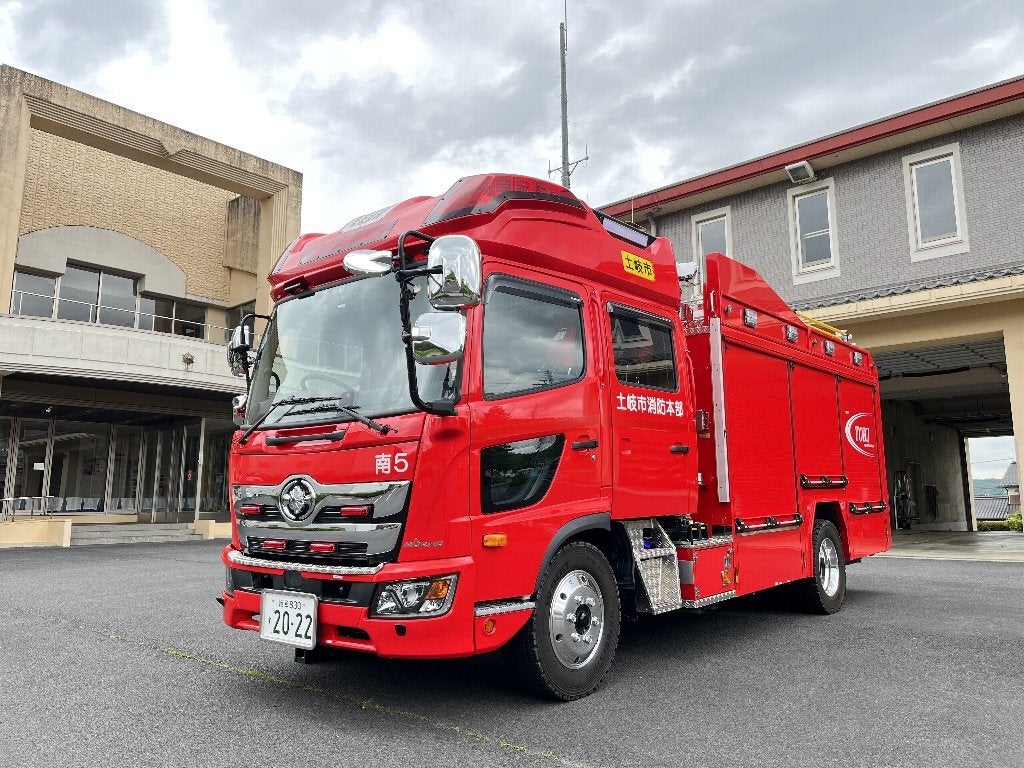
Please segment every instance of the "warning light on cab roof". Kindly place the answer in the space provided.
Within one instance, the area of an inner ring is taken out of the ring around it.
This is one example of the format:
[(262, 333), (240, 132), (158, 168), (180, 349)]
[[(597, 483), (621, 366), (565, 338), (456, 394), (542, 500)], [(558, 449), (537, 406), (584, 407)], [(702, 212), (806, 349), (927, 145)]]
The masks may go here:
[(459, 180), (444, 194), (424, 221), (424, 226), (470, 215), (492, 212), (509, 200), (534, 200), (565, 205), (582, 211), (586, 209), (583, 203), (565, 188), (553, 183), (523, 176), (504, 174), (490, 174), (467, 177)]

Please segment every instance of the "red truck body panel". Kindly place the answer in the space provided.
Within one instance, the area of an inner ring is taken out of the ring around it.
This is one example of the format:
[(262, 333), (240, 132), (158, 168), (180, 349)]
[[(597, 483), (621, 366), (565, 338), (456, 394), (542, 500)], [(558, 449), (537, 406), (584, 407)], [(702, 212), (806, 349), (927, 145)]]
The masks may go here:
[[(313, 426), (259, 429), (231, 448), (234, 538), (223, 554), (230, 584), (223, 594), (225, 622), (234, 627), (258, 630), (262, 590), (292, 589), (318, 596), (319, 645), (423, 659), (493, 651), (514, 636), (530, 618), (545, 566), (566, 542), (584, 540), (601, 547), (615, 567), (624, 596), (639, 591), (640, 537), (652, 548), (644, 522), (670, 530), (680, 575), (675, 607), (694, 607), (813, 576), (815, 521), (829, 520), (839, 529), (847, 562), (881, 551), (891, 545), (877, 377), (870, 353), (796, 315), (754, 270), (717, 253), (707, 257), (703, 305), (683, 308), (672, 244), (598, 215), (558, 185), (508, 175), (464, 178), (440, 198), (416, 198), (356, 220), (335, 234), (301, 236), (284, 254), (269, 279), (276, 302), (352, 280), (341, 260), (352, 249), (397, 250), (403, 232), (468, 235), (480, 245), (485, 300), (465, 309), (466, 339), (454, 416), (414, 413), (370, 415), (394, 431), (384, 434), (346, 418)], [(579, 342), (579, 359), (560, 359), (572, 376), (563, 384), (499, 396), (485, 394), (483, 345), (490, 298), (502, 283), (556, 294), (579, 311), (579, 330), (555, 329), (547, 357), (558, 360), (566, 341)], [(562, 446), (545, 492), (524, 506), (487, 509), (494, 451), (513, 460), (532, 442)], [(385, 585), (452, 573), (454, 598), (443, 615), (400, 619), (372, 617)], [(282, 521), (295, 478), (314, 488), (315, 504), (337, 494), (343, 522), (332, 526)], [(301, 553), (325, 531), (363, 549), (362, 559), (310, 559)], [(262, 531), (285, 538), (286, 556), (270, 557), (257, 546)], [(360, 493), (369, 499), (371, 524), (343, 521)], [(668, 357), (664, 367), (652, 367), (644, 357), (659, 345)], [(417, 259), (427, 245), (413, 236), (408, 255)], [(372, 548), (351, 539), (364, 533)]]

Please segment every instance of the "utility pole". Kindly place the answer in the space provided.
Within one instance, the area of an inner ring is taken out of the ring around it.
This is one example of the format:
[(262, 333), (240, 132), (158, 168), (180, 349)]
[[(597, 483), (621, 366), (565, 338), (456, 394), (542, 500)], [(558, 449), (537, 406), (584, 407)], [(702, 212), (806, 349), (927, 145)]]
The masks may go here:
[[(560, 25), (560, 72), (561, 94), (561, 160), (560, 173), (562, 186), (570, 188), (570, 177), (577, 165), (589, 159), (589, 156), (570, 162), (569, 157), (568, 106), (566, 67), (567, 35), (567, 4), (566, 2), (565, 19)], [(554, 171), (549, 167), (549, 176)]]
[(568, 124), (568, 107), (566, 65), (567, 35), (566, 22), (560, 23), (560, 73), (561, 95), (561, 147), (562, 151), (561, 182), (564, 187), (568, 188), (570, 184), (569, 151)]

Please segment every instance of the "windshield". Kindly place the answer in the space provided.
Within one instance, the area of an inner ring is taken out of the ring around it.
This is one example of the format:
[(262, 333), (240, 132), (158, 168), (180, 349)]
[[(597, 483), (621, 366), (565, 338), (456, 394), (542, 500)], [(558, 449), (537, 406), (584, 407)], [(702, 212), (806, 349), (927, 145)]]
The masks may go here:
[[(356, 279), (324, 288), (303, 297), (284, 301), (278, 307), (265, 332), (255, 364), (245, 420), (250, 424), (268, 412), (273, 403), (294, 399), (306, 402), (279, 405), (262, 423), (263, 428), (352, 420), (346, 408), (370, 418), (416, 410), (409, 393), (405, 346), (402, 341), (399, 284), (392, 276)], [(454, 399), (457, 391), (457, 365), (417, 366), (419, 393), (424, 400)], [(411, 305), (412, 319), (429, 310), (424, 284)]]

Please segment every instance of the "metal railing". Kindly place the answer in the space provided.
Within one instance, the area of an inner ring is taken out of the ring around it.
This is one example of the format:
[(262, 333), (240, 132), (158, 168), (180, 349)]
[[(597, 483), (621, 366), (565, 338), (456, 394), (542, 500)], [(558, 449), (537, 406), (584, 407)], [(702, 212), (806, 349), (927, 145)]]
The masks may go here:
[(18, 514), (34, 516), (35, 515), (50, 515), (59, 510), (53, 509), (53, 503), (62, 501), (59, 497), (43, 496), (20, 496), (0, 499), (0, 520), (11, 520)]
[[(68, 299), (47, 295), (15, 290), (12, 294), (11, 315), (27, 317), (42, 317), (65, 320), (72, 322), (85, 322), (113, 327), (129, 327), (142, 330), (155, 330), (158, 321), (167, 321), (172, 331), (156, 331), (185, 337), (202, 339), (222, 343), (216, 340), (217, 331), (221, 332), (226, 342), (232, 330), (206, 322), (201, 323), (178, 318), (147, 313), (137, 309), (130, 309)], [(60, 305), (65, 303), (87, 308), (88, 319), (59, 318), (57, 314)], [(22, 313), (26, 297), (49, 302), (50, 308), (50, 315)], [(116, 317), (132, 318), (132, 324), (103, 321), (104, 310)], [(183, 331), (190, 328), (197, 332), (193, 335)], [(144, 318), (149, 318), (148, 328)]]
[(98, 514), (106, 512), (102, 498), (97, 497), (57, 496), (20, 496), (0, 499), (0, 510), (2, 510), (2, 519), (10, 520), (19, 515), (36, 516), (34, 515), (48, 516), (65, 513), (94, 513)]

